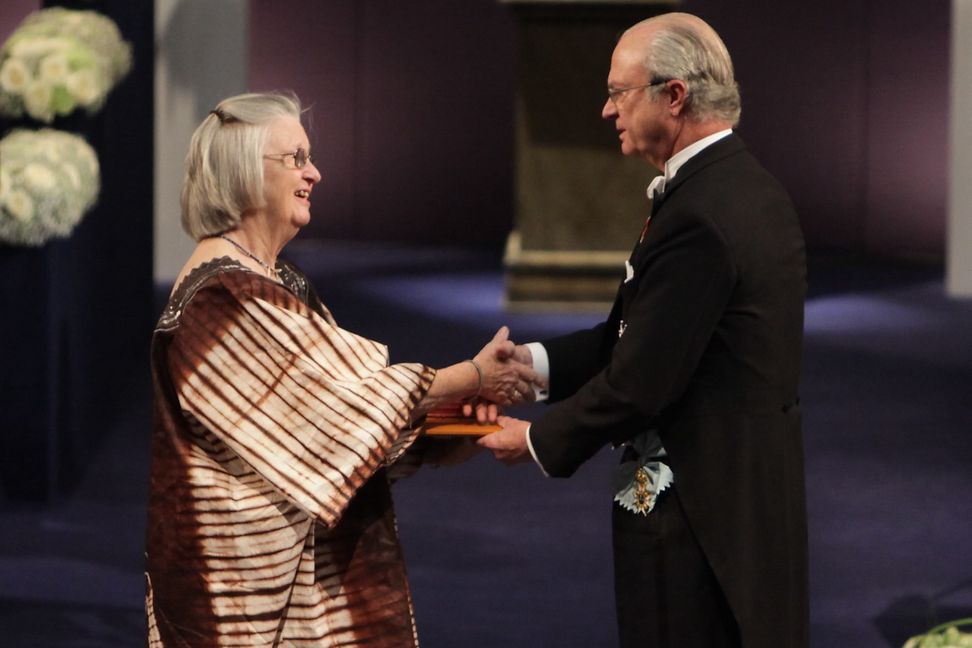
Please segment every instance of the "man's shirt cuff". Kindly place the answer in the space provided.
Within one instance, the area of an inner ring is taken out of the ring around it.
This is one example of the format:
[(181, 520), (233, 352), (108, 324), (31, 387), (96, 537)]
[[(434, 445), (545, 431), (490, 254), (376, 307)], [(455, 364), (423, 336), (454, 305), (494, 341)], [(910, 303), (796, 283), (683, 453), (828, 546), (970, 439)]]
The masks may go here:
[[(550, 376), (549, 365), (549, 358), (545, 348), (541, 343), (536, 342), (532, 342), (525, 345), (531, 351), (533, 369), (544, 382), (547, 386), (541, 389), (534, 384), (535, 402), (541, 402), (547, 400), (549, 396), (549, 380)], [(528, 440), (530, 435), (527, 435)]]
[(538, 459), (532, 444), (530, 436), (530, 433), (532, 425), (528, 425), (528, 427), (525, 434), (526, 438), (526, 444), (533, 460), (543, 473), (545, 477), (549, 477), (549, 475), (546, 471), (543, 466)]

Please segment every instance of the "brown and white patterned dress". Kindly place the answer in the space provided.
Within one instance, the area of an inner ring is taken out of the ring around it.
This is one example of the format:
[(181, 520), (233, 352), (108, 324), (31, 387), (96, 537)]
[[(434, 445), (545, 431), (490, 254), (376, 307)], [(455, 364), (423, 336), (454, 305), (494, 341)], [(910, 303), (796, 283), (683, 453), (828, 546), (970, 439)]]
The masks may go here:
[(389, 365), (386, 347), (339, 328), (299, 271), (284, 265), (280, 284), (252, 272), (227, 257), (210, 261), (191, 272), (173, 295), (153, 333), (152, 358), (155, 403), (147, 546), (147, 609), (150, 646), (342, 646), (397, 647), (417, 645), (411, 601), (384, 467), (393, 462), (418, 434), (409, 427), (409, 414), (431, 385), (435, 370), (419, 364)]

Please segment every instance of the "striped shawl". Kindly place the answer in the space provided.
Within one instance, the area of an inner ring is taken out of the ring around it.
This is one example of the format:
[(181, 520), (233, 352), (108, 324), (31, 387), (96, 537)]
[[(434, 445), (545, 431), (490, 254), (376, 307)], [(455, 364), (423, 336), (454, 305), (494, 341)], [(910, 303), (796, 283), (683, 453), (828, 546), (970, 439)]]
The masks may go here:
[(401, 647), (417, 645), (408, 587), (384, 467), (393, 462), (416, 437), (408, 416), (433, 381), (434, 369), (418, 364), (389, 365), (386, 347), (339, 328), (298, 270), (286, 265), (281, 276), (286, 288), (224, 258), (208, 262), (191, 272), (171, 298), (152, 337), (152, 369), (155, 400), (147, 541), (147, 609), (150, 646), (343, 646)]

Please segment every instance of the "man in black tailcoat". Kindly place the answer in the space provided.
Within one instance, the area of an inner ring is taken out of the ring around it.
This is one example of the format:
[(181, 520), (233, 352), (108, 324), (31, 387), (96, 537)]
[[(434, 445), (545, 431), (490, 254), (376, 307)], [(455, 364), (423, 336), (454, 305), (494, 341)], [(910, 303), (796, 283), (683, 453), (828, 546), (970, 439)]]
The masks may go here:
[(729, 54), (715, 31), (696, 16), (674, 13), (640, 22), (622, 35), (613, 54), (602, 116), (616, 124), (623, 154), (641, 158), (665, 172), (648, 187), (653, 209), (626, 266), (626, 275), (607, 321), (592, 329), (517, 348), (516, 355), (548, 373), (551, 407), (534, 423), (501, 417), (504, 429), (479, 441), (504, 462), (533, 458), (549, 476), (567, 477), (606, 444), (624, 446), (613, 513), (615, 587), (621, 646), (634, 648), (806, 647), (808, 643), (806, 516), (798, 389), (805, 289), (805, 257), (802, 233), (789, 197), (775, 179), (754, 159), (732, 129), (739, 119), (740, 101)]

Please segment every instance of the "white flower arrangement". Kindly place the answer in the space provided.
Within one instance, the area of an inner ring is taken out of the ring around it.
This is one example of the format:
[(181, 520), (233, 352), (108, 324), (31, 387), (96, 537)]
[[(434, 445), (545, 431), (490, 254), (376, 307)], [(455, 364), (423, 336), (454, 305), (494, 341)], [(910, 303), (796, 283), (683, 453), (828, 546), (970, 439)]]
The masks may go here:
[(38, 246), (55, 237), (67, 237), (96, 200), (99, 190), (99, 164), (95, 152), (85, 140), (73, 134), (51, 129), (43, 129), (38, 131), (16, 130), (0, 140), (0, 241), (13, 245)]
[(123, 40), (117, 27), (111, 19), (93, 11), (47, 8), (30, 14), (0, 48), (0, 113), (17, 119), (25, 113), (35, 120), (50, 123), (56, 115), (65, 116), (80, 107), (94, 113), (100, 108), (109, 92), (129, 71), (132, 63), (131, 45)]
[(972, 632), (963, 632), (958, 628), (972, 626), (972, 617), (945, 623), (935, 627), (925, 634), (913, 637), (907, 641), (903, 648), (967, 648), (972, 647)]

